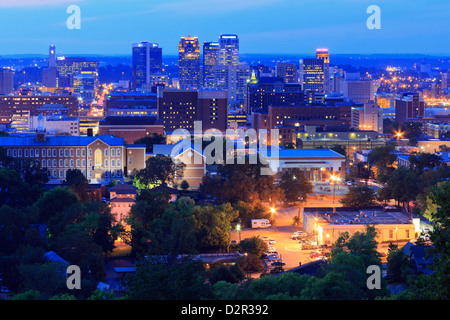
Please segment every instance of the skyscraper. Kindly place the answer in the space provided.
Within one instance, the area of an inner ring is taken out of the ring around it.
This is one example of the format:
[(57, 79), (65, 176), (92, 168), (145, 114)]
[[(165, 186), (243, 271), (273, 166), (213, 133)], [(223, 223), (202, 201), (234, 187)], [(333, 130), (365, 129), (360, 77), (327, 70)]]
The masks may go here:
[(144, 41), (140, 43), (132, 43), (132, 56), (133, 76), (135, 80), (135, 84), (136, 88), (141, 88), (143, 84), (150, 83), (151, 75), (162, 73), (162, 48), (159, 48), (157, 43), (151, 43)]
[(214, 87), (214, 68), (218, 62), (218, 56), (219, 42), (204, 42), (203, 47), (203, 87), (210, 88)]
[(182, 37), (179, 43), (179, 82), (180, 88), (197, 88), (201, 85), (200, 62), (200, 47), (199, 42), (197, 37), (188, 36), (186, 37)]
[(316, 49), (316, 57), (317, 59), (321, 59), (323, 60), (324, 80), (324, 90), (327, 92), (331, 91), (330, 90), (330, 85), (329, 66), (329, 56), (328, 49), (322, 48), (318, 49)]
[(215, 87), (224, 90), (228, 90), (228, 103), (231, 105), (236, 105), (243, 104), (245, 100), (245, 86), (251, 76), (251, 72), (248, 64), (239, 62), (239, 39), (237, 35), (229, 34), (221, 34), (219, 40), (218, 63), (215, 67)]
[(49, 52), (48, 67), (43, 70), (42, 77), (42, 81), (45, 86), (54, 88), (58, 86), (58, 76), (56, 64), (56, 50), (54, 45), (50, 45), (49, 48)]
[(95, 84), (97, 88), (98, 78), (99, 60), (92, 60), (85, 57), (59, 57), (56, 61), (56, 65), (58, 77), (58, 87), (73, 87), (74, 83), (74, 76), (81, 74), (89, 74), (93, 76)]
[(13, 86), (14, 82), (14, 71), (8, 68), (0, 68), (0, 94), (11, 94), (14, 88)]
[(306, 59), (300, 59), (299, 68), (299, 81), (302, 85), (302, 90), (323, 91), (324, 89), (324, 59), (319, 59), (310, 58)]
[(281, 78), (286, 83), (298, 83), (298, 70), (296, 64), (292, 63), (288, 63), (278, 62), (276, 66), (275, 73), (276, 71), (276, 77)]

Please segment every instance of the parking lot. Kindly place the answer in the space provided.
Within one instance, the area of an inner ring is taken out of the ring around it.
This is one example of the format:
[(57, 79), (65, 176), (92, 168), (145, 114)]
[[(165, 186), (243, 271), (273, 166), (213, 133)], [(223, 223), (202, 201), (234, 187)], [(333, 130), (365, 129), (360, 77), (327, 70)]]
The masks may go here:
[[(297, 231), (304, 231), (302, 228), (292, 225), (292, 219), (298, 213), (298, 208), (277, 209), (276, 226), (265, 229), (258, 229), (244, 228), (240, 231), (241, 235), (240, 234), (241, 239), (249, 238), (254, 236), (267, 237), (276, 241), (275, 248), (280, 258), (285, 264), (282, 268), (286, 270), (299, 266), (299, 263), (304, 264), (315, 260), (310, 257), (310, 253), (315, 250), (311, 249), (307, 250), (300, 250), (300, 240), (294, 240), (290, 238), (292, 234)], [(239, 241), (239, 232), (235, 230), (231, 232), (231, 240)], [(306, 239), (313, 240), (310, 234)]]

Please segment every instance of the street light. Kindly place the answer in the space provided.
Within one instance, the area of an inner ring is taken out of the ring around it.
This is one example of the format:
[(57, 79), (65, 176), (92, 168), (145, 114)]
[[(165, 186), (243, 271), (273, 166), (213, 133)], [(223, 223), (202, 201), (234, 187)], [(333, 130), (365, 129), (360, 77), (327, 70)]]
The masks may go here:
[(236, 231), (240, 232), (239, 233), (239, 242), (241, 242), (241, 226), (239, 222), (236, 226)]
[(336, 181), (339, 181), (340, 179), (340, 178), (333, 174), (332, 176), (331, 174), (330, 180), (333, 181), (334, 188), (333, 189), (333, 205), (335, 201), (335, 193), (336, 185)]
[[(271, 217), (275, 217), (274, 216), (276, 212), (276, 209), (273, 207), (270, 208)], [(275, 219), (273, 219), (274, 225), (274, 230), (276, 233), (276, 226)]]

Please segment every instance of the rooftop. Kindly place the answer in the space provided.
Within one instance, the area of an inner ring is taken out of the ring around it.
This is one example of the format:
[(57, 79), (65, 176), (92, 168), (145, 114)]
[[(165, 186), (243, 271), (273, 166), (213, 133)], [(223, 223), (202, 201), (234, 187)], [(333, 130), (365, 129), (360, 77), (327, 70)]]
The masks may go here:
[(93, 137), (94, 136), (47, 136), (45, 141), (37, 141), (35, 134), (13, 134), (6, 137), (0, 137), (0, 146), (86, 146), (90, 144), (98, 139), (102, 141), (111, 146), (124, 146), (124, 139), (110, 135), (105, 135)]
[(112, 192), (116, 192), (116, 194), (136, 194), (137, 192), (137, 188), (129, 184), (125, 183), (120, 183), (113, 187), (109, 188), (109, 191)]
[[(404, 214), (400, 211), (384, 211), (381, 209), (371, 209), (350, 211), (338, 210), (334, 214), (332, 209), (324, 208), (325, 209), (318, 212), (318, 218), (325, 222), (336, 225), (351, 224), (411, 224), (410, 217)], [(316, 212), (306, 212), (304, 213), (310, 216), (315, 216)]]

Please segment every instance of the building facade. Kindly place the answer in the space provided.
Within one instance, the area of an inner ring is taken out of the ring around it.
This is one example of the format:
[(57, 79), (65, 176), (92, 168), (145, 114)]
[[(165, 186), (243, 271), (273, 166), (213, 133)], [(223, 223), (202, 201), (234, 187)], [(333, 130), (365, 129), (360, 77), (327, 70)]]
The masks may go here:
[(201, 84), (200, 61), (200, 45), (197, 37), (186, 36), (188, 37), (182, 37), (179, 43), (179, 86), (184, 89), (189, 88), (198, 88)]

